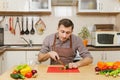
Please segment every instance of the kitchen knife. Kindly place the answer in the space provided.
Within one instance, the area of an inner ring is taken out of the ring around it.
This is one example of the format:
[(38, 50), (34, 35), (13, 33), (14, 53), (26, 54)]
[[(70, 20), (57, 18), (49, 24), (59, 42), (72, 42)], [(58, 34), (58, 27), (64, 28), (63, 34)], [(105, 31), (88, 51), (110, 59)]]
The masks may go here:
[(56, 59), (58, 63), (59, 63), (64, 66), (66, 65), (61, 61), (61, 60), (56, 57), (58, 56), (55, 56)]

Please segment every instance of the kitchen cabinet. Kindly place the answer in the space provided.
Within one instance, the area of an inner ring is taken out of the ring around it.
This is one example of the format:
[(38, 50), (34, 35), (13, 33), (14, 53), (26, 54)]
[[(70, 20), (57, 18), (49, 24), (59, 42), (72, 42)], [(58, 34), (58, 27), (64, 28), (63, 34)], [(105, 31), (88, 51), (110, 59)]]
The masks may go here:
[(51, 0), (30, 0), (30, 11), (35, 11), (40, 12), (40, 11), (44, 12), (49, 11), (47, 12), (51, 11)]
[(105, 59), (104, 54), (104, 52), (103, 51), (90, 51), (90, 52), (93, 57), (93, 64), (96, 65), (98, 61), (102, 61), (101, 60), (103, 61)]
[(114, 61), (112, 62), (116, 61), (120, 61), (120, 51), (104, 51), (104, 54), (107, 54), (105, 55), (106, 57), (106, 61)]
[(93, 64), (96, 65), (98, 61), (106, 61), (110, 62), (113, 61), (111, 62), (118, 61), (119, 61), (120, 57), (120, 51), (90, 51), (90, 52), (93, 57)]
[(0, 76), (4, 71), (3, 72), (4, 64), (3, 66), (4, 63), (4, 59), (3, 54), (0, 54)]
[(119, 0), (99, 0), (100, 10), (100, 12), (120, 12), (120, 4)]
[(78, 12), (98, 12), (99, 10), (99, 4), (98, 0), (79, 0), (78, 5)]
[(11, 0), (13, 1), (9, 0), (6, 0), (7, 11), (19, 11), (17, 12), (22, 11), (28, 11), (29, 9), (29, 0)]
[(6, 10), (6, 0), (0, 0), (0, 11), (2, 11)]
[(1, 0), (0, 3), (3, 5), (0, 5), (0, 11), (19, 11), (17, 12), (22, 11), (28, 11), (29, 9), (29, 0), (11, 0), (13, 1), (9, 0)]
[(37, 60), (38, 56), (37, 58), (39, 51), (26, 51), (27, 57), (26, 56), (27, 63), (31, 65), (32, 64), (37, 64), (38, 62), (38, 58)]
[(0, 53), (0, 74), (2, 74), (2, 55)]
[(19, 12), (20, 11), (39, 11), (37, 12), (44, 11), (42, 12), (47, 11), (51, 11), (51, 0), (11, 0), (13, 1), (9, 0), (1, 0), (0, 3), (3, 5), (0, 5), (0, 11), (14, 11), (12, 12), (17, 11)]
[[(39, 51), (27, 51), (27, 60), (28, 64), (39, 64), (39, 62), (38, 59), (38, 57)], [(46, 65), (50, 64), (50, 60), (47, 60), (47, 61), (40, 63), (41, 64), (48, 64)]]
[(0, 5), (0, 15), (11, 16), (16, 16), (31, 15), (42, 15), (40, 14), (45, 15), (47, 14), (47, 15), (51, 13), (51, 0), (11, 0), (13, 1), (9, 0), (1, 0), (0, 3), (1, 4), (3, 5)]
[(4, 71), (5, 71), (14, 66), (19, 64), (26, 63), (26, 52), (24, 51), (7, 51), (5, 52), (3, 58), (4, 56), (4, 62), (3, 67), (4, 65), (3, 70)]
[(120, 4), (119, 0), (79, 0), (78, 5), (78, 12), (82, 12), (80, 13), (85, 12), (93, 12), (91, 13), (95, 12), (104, 13), (109, 13), (120, 12)]

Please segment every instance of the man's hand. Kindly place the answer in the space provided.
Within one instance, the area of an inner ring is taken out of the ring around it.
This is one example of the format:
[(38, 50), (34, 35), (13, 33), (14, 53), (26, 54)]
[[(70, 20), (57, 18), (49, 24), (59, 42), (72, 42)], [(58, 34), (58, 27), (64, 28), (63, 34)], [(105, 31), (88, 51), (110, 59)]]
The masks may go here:
[(78, 68), (78, 64), (76, 63), (69, 63), (68, 66), (69, 64), (69, 68)]
[(52, 51), (48, 52), (48, 53), (52, 59), (54, 59), (56, 62), (59, 58), (60, 59), (58, 55), (55, 51)]

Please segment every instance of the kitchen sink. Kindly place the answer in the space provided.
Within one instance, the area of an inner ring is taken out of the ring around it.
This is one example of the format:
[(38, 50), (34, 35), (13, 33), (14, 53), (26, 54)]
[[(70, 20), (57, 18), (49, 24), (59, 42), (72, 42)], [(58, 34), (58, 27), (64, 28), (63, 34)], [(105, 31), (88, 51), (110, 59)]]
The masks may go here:
[(9, 46), (9, 48), (22, 48), (25, 47), (23, 48), (28, 47), (33, 47), (31, 46)]
[(30, 47), (28, 46), (9, 46), (10, 48), (14, 48), (25, 47)]
[(40, 48), (40, 46), (33, 46), (23, 45), (25, 46), (22, 45), (20, 46), (10, 46), (7, 48)]

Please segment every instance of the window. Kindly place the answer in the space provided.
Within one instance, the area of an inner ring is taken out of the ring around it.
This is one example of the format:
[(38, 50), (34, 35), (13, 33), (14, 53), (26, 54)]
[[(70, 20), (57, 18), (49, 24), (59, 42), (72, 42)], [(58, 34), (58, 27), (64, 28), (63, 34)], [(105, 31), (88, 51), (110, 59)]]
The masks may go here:
[(72, 7), (68, 6), (58, 6), (54, 7), (54, 12), (55, 16), (60, 17), (61, 17), (64, 16), (62, 17), (67, 16), (72, 16)]

